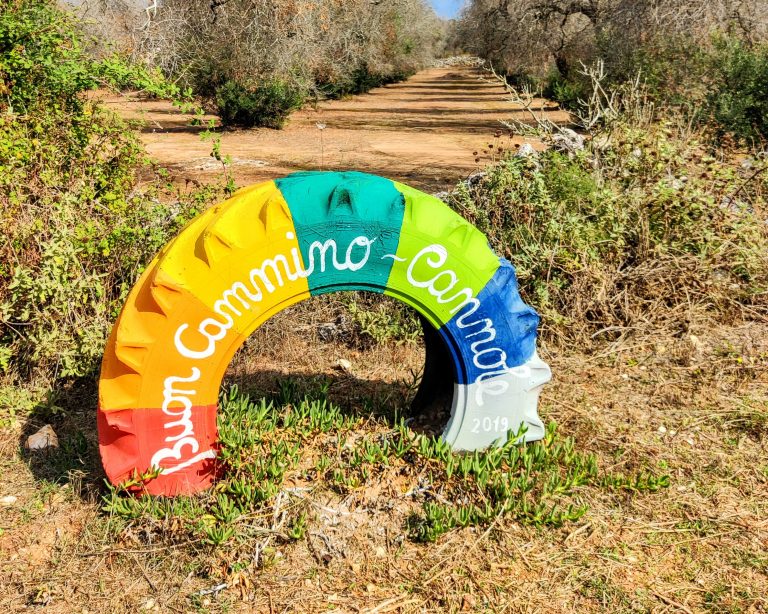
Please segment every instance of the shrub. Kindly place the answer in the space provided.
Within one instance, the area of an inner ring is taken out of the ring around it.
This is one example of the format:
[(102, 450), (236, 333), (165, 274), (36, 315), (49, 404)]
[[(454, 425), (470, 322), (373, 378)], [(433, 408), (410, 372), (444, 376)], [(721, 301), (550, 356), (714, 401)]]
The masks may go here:
[(92, 68), (93, 76), (103, 84), (117, 90), (136, 90), (146, 96), (177, 100), (191, 98), (191, 91), (186, 89), (183, 93), (177, 85), (166, 80), (159, 69), (137, 62), (126, 56), (115, 53), (94, 63)]
[(153, 172), (137, 137), (122, 121), (92, 103), (84, 103), (82, 117), (60, 112), (38, 113), (21, 121), (3, 117), (0, 121), (0, 155), (6, 161), (0, 180), (0, 228), (6, 240), (0, 252), (0, 348), (6, 357), (4, 369), (22, 377), (80, 376), (89, 373), (98, 363), (106, 337), (127, 293), (143, 266), (199, 207), (193, 195), (178, 195), (155, 174), (154, 184), (141, 191), (134, 188), (139, 173)]
[(41, 101), (55, 104), (66, 110), (78, 110), (83, 103), (77, 94), (90, 87), (93, 82), (80, 40), (75, 33), (73, 18), (68, 14), (58, 10), (53, 1), (10, 0), (0, 13), (0, 109), (9, 107), (12, 111), (23, 113), (34, 110)]
[(215, 101), (221, 121), (226, 126), (263, 126), (277, 129), (282, 128), (290, 113), (303, 103), (305, 94), (298, 87), (277, 79), (272, 79), (250, 87), (232, 80), (226, 82), (216, 90)]
[[(580, 102), (587, 98), (588, 90), (588, 86), (585, 79), (581, 73), (573, 73), (567, 77), (562, 76), (557, 71), (552, 71), (544, 83), (543, 88), (543, 95), (556, 101), (566, 109), (575, 110), (579, 108)], [(538, 89), (534, 86), (533, 90)]]
[(715, 51), (711, 54), (709, 63), (712, 82), (706, 97), (703, 116), (714, 120), (718, 127), (720, 134), (729, 133), (742, 140), (753, 143), (768, 141), (768, 45), (750, 48), (743, 42), (733, 39), (720, 38), (715, 41)]
[(366, 65), (361, 65), (345, 78), (339, 80), (317, 84), (318, 91), (324, 96), (332, 99), (350, 95), (357, 95), (365, 93), (375, 88), (405, 80), (414, 73), (405, 71), (388, 74), (374, 72)]
[(0, 109), (6, 108), (17, 113), (34, 112), (40, 104), (55, 105), (63, 111), (81, 112), (84, 101), (80, 94), (86, 90), (105, 85), (119, 89), (138, 89), (149, 94), (169, 98), (178, 98), (181, 94), (179, 88), (165, 80), (159, 70), (133, 62), (127, 57), (115, 54), (98, 61), (91, 59), (86, 53), (76, 18), (67, 12), (60, 10), (52, 0), (12, 0), (0, 15)]
[[(117, 117), (86, 98), (83, 92), (93, 81), (94, 65), (80, 52), (81, 46), (70, 19), (51, 2), (18, 0), (0, 18), (3, 76), (10, 108), (0, 116), (0, 286), (0, 370), (10, 379), (48, 383), (55, 377), (73, 377), (88, 374), (97, 366), (108, 331), (138, 273), (154, 254), (208, 199), (210, 193), (178, 194), (147, 159), (137, 135)], [(36, 75), (34, 81), (22, 77), (26, 66)], [(140, 173), (147, 182), (142, 190), (135, 188)]]
[(232, 125), (281, 125), (285, 113), (296, 107), (309, 92), (334, 97), (365, 92), (373, 87), (402, 78), (429, 63), (442, 40), (444, 27), (424, 0), (405, 0), (372, 3), (368, 0), (323, 0), (301, 1), (233, 0), (212, 3), (207, 0), (164, 0), (142, 42), (144, 53), (170, 77), (189, 87), (211, 107), (218, 107), (225, 123)]
[(550, 150), (535, 158), (509, 157), (490, 167), (477, 185), (462, 184), (452, 197), (452, 205), (487, 234), (493, 247), (516, 265), (523, 295), (542, 313), (548, 335), (586, 344), (605, 334), (612, 337), (628, 332), (653, 334), (662, 329), (678, 332), (688, 325), (689, 318), (705, 313), (718, 320), (744, 315), (768, 316), (768, 231), (758, 212), (765, 211), (767, 182), (756, 171), (768, 166), (766, 160), (752, 160), (749, 170), (706, 155), (698, 142), (677, 139), (672, 126), (638, 127), (618, 125), (608, 139), (597, 137), (580, 153), (569, 155)]

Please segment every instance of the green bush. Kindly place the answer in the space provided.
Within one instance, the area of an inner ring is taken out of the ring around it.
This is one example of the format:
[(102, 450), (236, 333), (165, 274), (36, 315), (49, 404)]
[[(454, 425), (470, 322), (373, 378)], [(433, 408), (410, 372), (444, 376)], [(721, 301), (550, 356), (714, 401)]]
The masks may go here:
[(94, 105), (84, 103), (82, 117), (62, 112), (40, 112), (15, 121), (5, 116), (0, 120), (0, 158), (4, 160), (0, 174), (0, 230), (6, 239), (0, 251), (0, 355), (6, 356), (3, 369), (24, 378), (86, 375), (97, 365), (110, 327), (138, 274), (151, 258), (201, 206), (200, 195), (179, 195), (156, 174), (154, 184), (140, 191), (135, 188), (139, 173), (153, 173), (137, 137), (120, 119)]
[[(612, 37), (598, 38), (597, 56), (604, 61), (606, 76), (603, 87), (615, 89), (639, 76), (643, 83), (645, 93), (661, 108), (668, 112), (684, 112), (699, 123), (712, 127), (720, 140), (727, 133), (748, 144), (762, 143), (768, 139), (768, 45), (751, 46), (736, 38), (715, 36), (709, 45), (701, 45), (683, 36), (671, 37), (652, 37), (641, 46), (634, 48), (616, 47)], [(543, 94), (557, 101), (568, 109), (579, 110), (582, 102), (588, 99), (592, 90), (590, 80), (580, 71), (571, 71), (566, 78), (553, 70), (542, 85)]]
[(80, 39), (76, 34), (74, 20), (70, 15), (57, 9), (54, 1), (10, 0), (0, 13), (0, 109), (9, 108), (18, 113), (24, 113), (32, 110), (42, 102), (55, 104), (65, 110), (79, 110), (83, 102), (77, 94), (92, 86), (93, 81)]
[(137, 90), (145, 96), (177, 100), (182, 99), (191, 99), (191, 91), (187, 90), (183, 92), (177, 85), (166, 80), (159, 69), (150, 67), (140, 63), (134, 62), (129, 58), (117, 53), (93, 63), (92, 70), (94, 77), (102, 84), (117, 90)]
[[(117, 117), (86, 98), (83, 91), (94, 82), (94, 64), (83, 53), (71, 19), (51, 2), (20, 0), (12, 3), (0, 18), (2, 81), (10, 105), (0, 117), (0, 282), (0, 369), (9, 379), (50, 383), (53, 378), (86, 375), (97, 366), (107, 334), (135, 278), (157, 250), (208, 200), (212, 193), (178, 194), (147, 158), (136, 133)], [(140, 173), (146, 187), (136, 188)], [(24, 77), (31, 70), (34, 80)]]
[(305, 93), (298, 87), (276, 79), (261, 82), (252, 88), (232, 79), (216, 89), (215, 101), (221, 121), (226, 126), (240, 126), (244, 127), (261, 126), (277, 129), (282, 128), (290, 113), (303, 104)]
[(765, 160), (754, 160), (750, 170), (704, 155), (700, 142), (676, 139), (672, 126), (636, 127), (623, 125), (616, 128), (608, 140), (597, 138), (580, 153), (571, 156), (551, 150), (535, 158), (511, 157), (494, 164), (477, 184), (460, 186), (451, 199), (454, 207), (486, 233), (493, 247), (515, 263), (523, 295), (543, 314), (547, 332), (586, 343), (607, 330), (617, 334), (627, 330), (638, 332), (685, 326), (683, 314), (708, 314), (717, 319), (760, 313), (768, 316), (768, 228), (755, 212), (765, 211), (768, 182), (754, 171), (768, 166)]
[(334, 81), (317, 83), (317, 89), (325, 98), (336, 99), (346, 96), (364, 94), (375, 88), (402, 81), (408, 78), (413, 73), (398, 71), (388, 74), (372, 71), (366, 64), (358, 67), (345, 77)]
[(87, 56), (76, 18), (61, 9), (52, 0), (11, 0), (0, 14), (0, 108), (19, 113), (33, 112), (40, 104), (53, 105), (63, 111), (81, 112), (84, 101), (80, 94), (86, 90), (105, 85), (119, 89), (137, 89), (154, 96), (178, 99), (182, 94), (177, 86), (165, 80), (160, 71), (135, 63), (118, 54), (97, 61)]
[(546, 80), (543, 87), (543, 95), (559, 103), (562, 107), (572, 110), (578, 110), (581, 102), (588, 98), (589, 88), (588, 80), (582, 74), (573, 72), (569, 77), (564, 77), (557, 72), (553, 70)]
[(422, 338), (422, 327), (419, 319), (415, 312), (403, 303), (394, 301), (382, 301), (380, 295), (363, 293), (351, 294), (346, 293), (342, 299), (356, 329), (362, 340), (380, 345), (391, 343), (397, 344), (410, 343), (416, 343)]
[(707, 94), (703, 117), (714, 120), (721, 134), (729, 133), (741, 140), (752, 143), (758, 143), (768, 141), (768, 45), (758, 46), (751, 48), (741, 41), (733, 39), (717, 39), (709, 63), (712, 83)]

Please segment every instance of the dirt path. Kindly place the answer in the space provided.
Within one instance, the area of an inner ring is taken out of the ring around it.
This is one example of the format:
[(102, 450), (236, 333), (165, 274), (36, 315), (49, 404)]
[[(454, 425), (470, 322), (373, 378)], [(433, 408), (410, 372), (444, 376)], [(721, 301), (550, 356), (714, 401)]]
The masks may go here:
[[(232, 156), (234, 173), (239, 186), (283, 175), (298, 170), (319, 170), (352, 169), (370, 172), (406, 182), (423, 189), (436, 190), (449, 186), (487, 162), (487, 155), (477, 164), (473, 152), (479, 152), (490, 143), (508, 147), (524, 139), (503, 137), (494, 141), (494, 134), (503, 128), (499, 121), (515, 116), (522, 117), (525, 112), (508, 100), (502, 86), (479, 79), (483, 75), (474, 68), (456, 66), (423, 70), (407, 81), (375, 89), (365, 95), (321, 103), (314, 110), (311, 106), (293, 114), (284, 130), (258, 129), (224, 131), (222, 138), (222, 153)], [(151, 156), (179, 173), (179, 178), (205, 179), (218, 173), (221, 167), (210, 158), (211, 144), (200, 139), (199, 128), (189, 127), (190, 116), (179, 113), (169, 102), (111, 96), (105, 102), (125, 117), (144, 120), (143, 139)], [(554, 111), (553, 119), (564, 119), (564, 113)], [(321, 132), (317, 124), (326, 125)]]

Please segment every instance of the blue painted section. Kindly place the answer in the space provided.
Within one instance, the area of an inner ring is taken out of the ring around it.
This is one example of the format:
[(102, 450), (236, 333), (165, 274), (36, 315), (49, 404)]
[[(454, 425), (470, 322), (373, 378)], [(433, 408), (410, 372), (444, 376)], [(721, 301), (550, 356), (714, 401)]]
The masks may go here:
[[(404, 198), (390, 180), (364, 173), (350, 172), (297, 172), (276, 182), (290, 208), (305, 268), (309, 268), (313, 262), (313, 271), (308, 278), (310, 293), (315, 295), (334, 290), (364, 290), (384, 292), (394, 260), (382, 256), (396, 253), (404, 214)], [(364, 262), (358, 270), (353, 269)]]
[[(504, 258), (500, 258), (500, 267), (488, 283), (477, 296), (480, 305), (471, 315), (461, 316), (470, 312), (471, 306), (464, 307), (446, 324), (439, 330), (449, 347), (457, 365), (464, 365), (465, 369), (457, 368), (458, 384), (472, 384), (480, 375), (487, 377), (493, 372), (521, 365), (530, 359), (535, 351), (536, 333), (539, 317), (536, 312), (522, 301), (519, 295), (514, 266)], [(464, 326), (459, 327), (459, 319)], [(454, 343), (448, 342), (452, 336)], [(478, 367), (476, 361), (485, 368)]]

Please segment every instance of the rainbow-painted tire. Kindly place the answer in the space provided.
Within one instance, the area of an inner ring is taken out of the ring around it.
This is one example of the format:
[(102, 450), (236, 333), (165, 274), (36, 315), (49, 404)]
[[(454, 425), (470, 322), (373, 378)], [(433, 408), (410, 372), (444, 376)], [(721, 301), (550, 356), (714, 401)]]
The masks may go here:
[(401, 184), (380, 177), (356, 172), (336, 173), (299, 173), (246, 188), (196, 218), (152, 261), (131, 292), (107, 344), (100, 378), (98, 420), (101, 457), (109, 479), (116, 484), (156, 466), (163, 471), (145, 485), (148, 493), (168, 495), (197, 492), (209, 486), (215, 476), (217, 399), (222, 378), (235, 351), (257, 327), (277, 312), (311, 296), (340, 290), (365, 290), (387, 294), (415, 307), (437, 330), (453, 358), (454, 373), (442, 372), (443, 385), (454, 386), (451, 417), (442, 436), (457, 449), (473, 450), (493, 444), (525, 423), (527, 441), (541, 439), (544, 430), (536, 411), (540, 387), (551, 378), (548, 366), (536, 355), (535, 340), (538, 315), (519, 298), (513, 266), (493, 253), (484, 235), (438, 199)]

